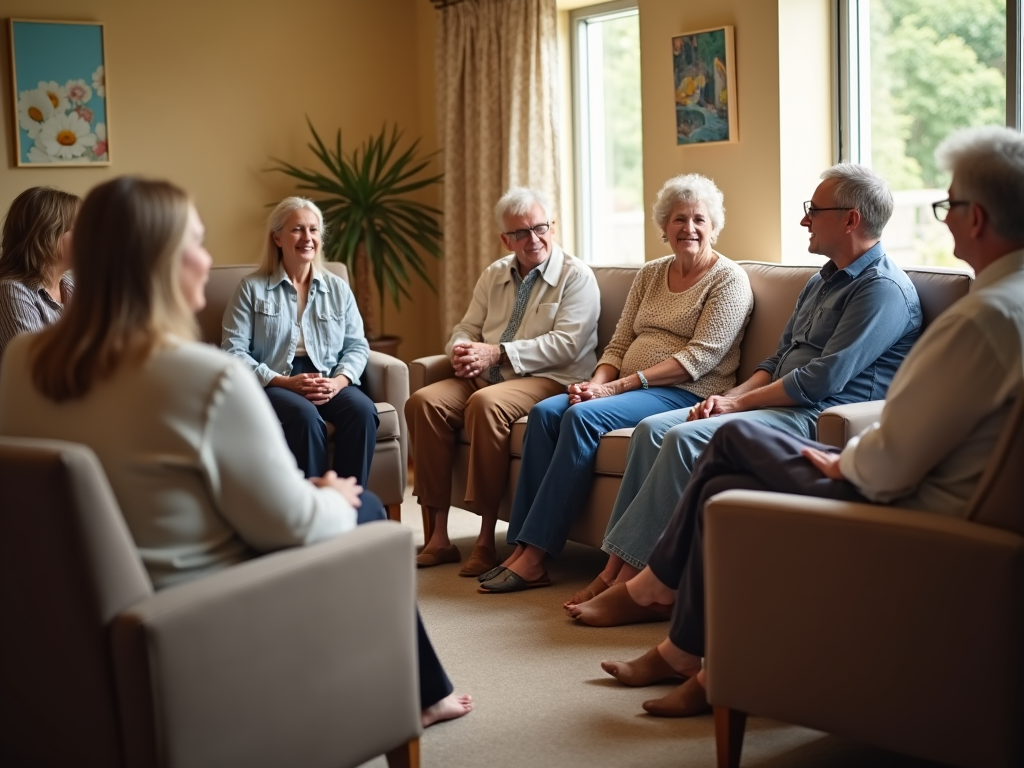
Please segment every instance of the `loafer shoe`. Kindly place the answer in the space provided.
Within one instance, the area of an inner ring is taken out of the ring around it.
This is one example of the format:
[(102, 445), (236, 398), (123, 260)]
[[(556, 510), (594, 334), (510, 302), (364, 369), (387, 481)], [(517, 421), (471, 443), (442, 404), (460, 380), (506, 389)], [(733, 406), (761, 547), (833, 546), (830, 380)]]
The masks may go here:
[(430, 552), (421, 552), (415, 557), (417, 567), (431, 567), (444, 564), (457, 563), (461, 561), (461, 556), (459, 550), (453, 543), (446, 547)]
[(497, 554), (495, 549), (479, 546), (475, 546), (470, 557), (459, 571), (459, 576), (466, 577), (477, 577), (483, 574), (486, 574), (493, 570), (497, 564)]
[(546, 572), (538, 579), (531, 581), (527, 580), (510, 569), (505, 569), (504, 573), (493, 579), (482, 583), (477, 591), (488, 593), (508, 593), (522, 591), (534, 588), (547, 587), (552, 584)]

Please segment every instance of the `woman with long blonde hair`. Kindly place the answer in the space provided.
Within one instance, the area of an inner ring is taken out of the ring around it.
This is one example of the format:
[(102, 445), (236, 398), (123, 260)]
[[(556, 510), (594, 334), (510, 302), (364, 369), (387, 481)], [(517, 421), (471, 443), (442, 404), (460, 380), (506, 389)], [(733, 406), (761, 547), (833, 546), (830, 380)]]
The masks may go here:
[[(360, 522), (385, 519), (382, 503), (351, 479), (340, 479), (332, 472), (311, 482), (302, 479), (262, 388), (249, 370), (231, 355), (197, 341), (194, 313), (205, 305), (204, 290), (212, 261), (203, 244), (204, 227), (188, 195), (170, 183), (122, 176), (96, 187), (84, 201), (73, 234), (74, 263), (79, 277), (75, 297), (60, 321), (37, 334), (19, 337), (9, 346), (0, 376), (0, 435), (68, 440), (90, 446), (101, 462), (155, 589), (165, 588), (226, 568), (264, 552), (312, 543), (345, 533)], [(420, 683), (424, 725), (465, 714), (472, 707), (469, 697), (455, 695), (420, 623)]]

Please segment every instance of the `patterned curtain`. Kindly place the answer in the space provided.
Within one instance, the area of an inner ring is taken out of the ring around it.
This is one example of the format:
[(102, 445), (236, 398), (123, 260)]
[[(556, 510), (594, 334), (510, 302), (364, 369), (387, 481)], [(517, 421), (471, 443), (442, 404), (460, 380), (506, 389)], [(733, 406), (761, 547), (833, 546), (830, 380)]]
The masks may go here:
[(441, 9), (436, 46), (439, 129), (444, 156), (444, 258), (442, 262), (441, 303), (445, 334), (460, 320), (469, 303), (475, 281), (486, 266), (504, 254), (493, 213), (494, 205), (505, 190), (514, 185), (530, 186), (548, 193), (556, 213), (560, 210), (558, 104), (559, 86), (555, 0), (465, 0)]

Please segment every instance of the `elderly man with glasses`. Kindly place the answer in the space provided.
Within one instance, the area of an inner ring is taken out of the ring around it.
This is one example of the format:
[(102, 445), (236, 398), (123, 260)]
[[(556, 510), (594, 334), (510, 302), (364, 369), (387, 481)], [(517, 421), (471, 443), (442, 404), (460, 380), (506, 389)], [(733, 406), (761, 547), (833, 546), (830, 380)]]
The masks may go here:
[(721, 395), (711, 396), (688, 411), (674, 411), (641, 420), (630, 441), (626, 468), (602, 546), (610, 554), (608, 564), (586, 591), (573, 595), (564, 607), (570, 616), (597, 627), (668, 618), (672, 606), (638, 602), (630, 592), (631, 578), (643, 568), (689, 482), (694, 465), (714, 433), (726, 422), (737, 420), (762, 423), (802, 437), (815, 437), (818, 413), (831, 406), (884, 398), (894, 374), (920, 333), (923, 318), (919, 298), (908, 276), (885, 253), (879, 237), (895, 206), (886, 182), (865, 166), (840, 163), (825, 171), (812, 199), (804, 203), (802, 224), (810, 233), (808, 250), (829, 259), (801, 292), (774, 355), (763, 361), (749, 379)]
[(457, 433), (464, 427), (471, 443), (464, 507), (481, 515), (481, 530), (472, 554), (460, 571), (461, 576), (479, 576), (497, 565), (495, 536), (498, 508), (508, 479), (510, 426), (540, 401), (565, 391), (566, 385), (590, 378), (595, 366), (600, 295), (595, 276), (587, 264), (563, 251), (553, 240), (552, 208), (543, 193), (518, 186), (501, 197), (495, 210), (501, 241), (512, 253), (491, 264), (478, 279), (469, 308), (445, 347), (457, 377), (436, 382), (415, 392), (407, 402), (406, 411), (415, 466), (413, 492), (433, 522), (431, 536), (416, 559), (420, 568), (461, 561), (460, 551), (449, 540), (447, 525)]
[(955, 255), (973, 267), (977, 278), (969, 294), (949, 308), (929, 326), (892, 381), (880, 418), (840, 450), (754, 423), (731, 422), (717, 432), (697, 464), (690, 483), (645, 570), (630, 583), (638, 600), (675, 604), (669, 636), (638, 659), (627, 662), (604, 662), (603, 669), (628, 685), (644, 685), (685, 675), (689, 678), (666, 696), (643, 703), (645, 710), (664, 716), (686, 716), (708, 711), (701, 666), (705, 640), (702, 518), (705, 501), (726, 489), (768, 490), (865, 503), (873, 502), (955, 516), (963, 515), (1024, 385), (1024, 177), (1024, 136), (1008, 127), (984, 127), (956, 132), (939, 145), (935, 153), (939, 166), (952, 172), (948, 199), (934, 204), (935, 216), (945, 223), (953, 237)]

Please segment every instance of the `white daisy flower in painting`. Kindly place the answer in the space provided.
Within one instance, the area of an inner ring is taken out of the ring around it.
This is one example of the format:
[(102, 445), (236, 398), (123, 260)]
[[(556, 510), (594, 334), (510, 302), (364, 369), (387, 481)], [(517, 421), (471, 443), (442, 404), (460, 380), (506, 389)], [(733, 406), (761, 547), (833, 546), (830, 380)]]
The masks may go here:
[(61, 160), (70, 160), (82, 156), (88, 147), (93, 147), (97, 141), (96, 135), (91, 132), (88, 123), (75, 113), (63, 115), (59, 114), (52, 117), (43, 124), (36, 143), (41, 146), (46, 153)]
[(104, 123), (98, 123), (95, 128), (95, 133), (97, 138), (97, 142), (93, 149), (96, 160), (108, 160), (107, 155), (108, 147), (106, 129)]
[(67, 82), (65, 89), (68, 99), (76, 104), (83, 104), (91, 99), (92, 95), (92, 88), (82, 79), (72, 80)]
[(43, 123), (54, 115), (54, 107), (46, 93), (37, 89), (21, 92), (18, 103), (18, 117), (20, 127), (26, 131), (31, 139), (37, 139)]
[(104, 65), (100, 65), (92, 74), (92, 87), (98, 97), (103, 98), (105, 97), (105, 74)]
[(38, 82), (38, 89), (46, 94), (52, 104), (55, 111), (60, 112), (67, 112), (70, 108), (70, 104), (67, 97), (66, 89), (54, 81), (44, 82)]
[(52, 163), (55, 159), (48, 154), (37, 144), (29, 149), (27, 160), (32, 163)]

